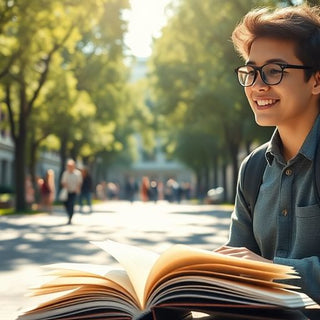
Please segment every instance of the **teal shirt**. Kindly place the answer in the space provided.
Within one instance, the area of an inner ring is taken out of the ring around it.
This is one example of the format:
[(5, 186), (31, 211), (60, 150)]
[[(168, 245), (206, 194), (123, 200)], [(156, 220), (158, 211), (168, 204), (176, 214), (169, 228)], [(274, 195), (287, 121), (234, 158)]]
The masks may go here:
[[(267, 164), (253, 214), (250, 213), (243, 195), (241, 187), (238, 183), (235, 207), (232, 217), (229, 239), (227, 245), (237, 247), (246, 247), (258, 254), (277, 263), (292, 266), (299, 272), (301, 279), (297, 280), (290, 280), (291, 284), (300, 286), (302, 290), (320, 304), (320, 205), (317, 199), (314, 172), (314, 161), (317, 145), (320, 140), (320, 117), (319, 115), (296, 157), (286, 163), (281, 153), (281, 142), (277, 129), (273, 134), (266, 152)], [(240, 168), (239, 177), (243, 174), (242, 168)]]

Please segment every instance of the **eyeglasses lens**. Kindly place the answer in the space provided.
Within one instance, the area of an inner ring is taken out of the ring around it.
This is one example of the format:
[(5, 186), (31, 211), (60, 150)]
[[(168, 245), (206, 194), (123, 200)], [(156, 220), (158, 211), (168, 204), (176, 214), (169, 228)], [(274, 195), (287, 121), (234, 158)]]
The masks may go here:
[(253, 83), (256, 77), (256, 73), (257, 71), (252, 67), (248, 65), (249, 66), (245, 66), (238, 68), (237, 74), (238, 72), (238, 79), (241, 85), (244, 86), (251, 86)]
[(268, 85), (274, 85), (279, 83), (282, 79), (283, 73), (283, 69), (277, 64), (271, 63), (265, 65), (261, 68), (250, 66), (251, 65), (241, 67), (237, 69), (238, 77), (239, 81), (241, 85), (246, 87), (249, 86), (253, 85), (254, 81), (255, 81), (257, 76), (257, 72), (259, 71), (261, 77), (264, 83)]
[(279, 65), (275, 64), (267, 64), (261, 69), (262, 77), (263, 81), (267, 84), (272, 85), (278, 84), (281, 81), (283, 73), (283, 70)]

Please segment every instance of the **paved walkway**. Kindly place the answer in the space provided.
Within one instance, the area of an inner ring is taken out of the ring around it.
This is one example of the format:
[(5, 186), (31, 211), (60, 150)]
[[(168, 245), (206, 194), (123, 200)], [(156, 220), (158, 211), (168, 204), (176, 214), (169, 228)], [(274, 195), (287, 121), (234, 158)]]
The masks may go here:
[(211, 250), (223, 244), (227, 239), (231, 208), (227, 207), (210, 205), (171, 204), (163, 202), (157, 204), (136, 202), (132, 204), (128, 202), (108, 202), (94, 206), (94, 213), (75, 213), (72, 225), (66, 225), (67, 217), (62, 209), (56, 209), (53, 214), (39, 214), (30, 216), (24, 215), (6, 216), (0, 217), (0, 320), (15, 320), (20, 309), (26, 306), (28, 299), (25, 295), (28, 288), (41, 280), (42, 265), (60, 262), (73, 262), (105, 264), (116, 264), (112, 258), (89, 242), (109, 239), (143, 247), (160, 253), (172, 244), (181, 243)]

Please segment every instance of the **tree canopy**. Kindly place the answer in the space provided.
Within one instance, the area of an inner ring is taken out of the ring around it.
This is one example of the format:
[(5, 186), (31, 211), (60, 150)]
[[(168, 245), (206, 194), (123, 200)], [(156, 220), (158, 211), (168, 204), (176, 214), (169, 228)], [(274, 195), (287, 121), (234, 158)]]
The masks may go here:
[[(238, 0), (230, 1), (208, 0), (185, 0), (173, 4), (169, 21), (162, 31), (162, 36), (155, 41), (152, 59), (152, 85), (158, 112), (162, 115), (160, 119), (164, 134), (168, 139), (166, 144), (167, 150), (191, 167), (197, 172), (197, 176), (201, 176), (201, 172), (207, 165), (207, 174), (217, 162), (221, 164), (231, 163), (233, 170), (233, 184), (232, 191), (234, 192), (237, 179), (239, 163), (239, 152), (243, 147), (266, 140), (270, 133), (268, 129), (257, 129), (250, 109), (244, 95), (243, 90), (238, 84), (233, 69), (242, 62), (235, 52), (230, 39), (234, 27), (251, 8), (258, 6), (276, 6), (280, 1), (270, 1)], [(235, 197), (233, 192), (230, 198)]]
[(119, 119), (126, 114), (121, 112), (128, 104), (126, 91), (127, 71), (123, 57), (124, 46), (123, 37), (126, 30), (126, 23), (122, 17), (122, 11), (130, 6), (127, 0), (96, 0), (92, 1), (44, 0), (34, 1), (23, 0), (19, 1), (2, 1), (0, 20), (0, 89), (2, 108), (6, 110), (11, 135), (15, 145), (15, 181), (18, 211), (25, 209), (24, 194), (24, 183), (27, 154), (30, 155), (30, 167), (34, 167), (35, 153), (39, 145), (50, 147), (44, 140), (49, 136), (55, 135), (58, 139), (55, 147), (60, 151), (63, 164), (67, 156), (88, 158), (98, 152), (109, 150), (118, 150), (121, 143), (116, 134), (120, 132)]

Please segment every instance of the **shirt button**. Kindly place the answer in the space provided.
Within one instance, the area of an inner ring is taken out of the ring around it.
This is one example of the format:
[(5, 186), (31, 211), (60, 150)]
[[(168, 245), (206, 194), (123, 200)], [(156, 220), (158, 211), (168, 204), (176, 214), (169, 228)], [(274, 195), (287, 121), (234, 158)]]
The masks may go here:
[(283, 209), (282, 211), (282, 215), (285, 216), (287, 216), (288, 212), (288, 210), (287, 209)]
[(289, 176), (292, 174), (292, 169), (286, 169), (285, 173), (288, 177)]

